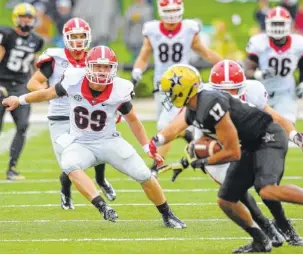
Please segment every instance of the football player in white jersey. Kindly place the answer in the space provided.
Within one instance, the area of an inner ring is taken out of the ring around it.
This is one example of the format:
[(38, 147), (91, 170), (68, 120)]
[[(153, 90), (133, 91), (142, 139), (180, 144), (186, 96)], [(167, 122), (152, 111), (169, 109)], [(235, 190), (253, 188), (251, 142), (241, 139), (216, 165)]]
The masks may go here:
[(245, 73), (247, 78), (251, 79), (253, 78), (262, 82), (269, 94), (268, 104), (277, 111), (284, 117), (294, 123), (295, 123), (297, 115), (297, 107), (296, 103), (294, 70), (299, 67), (300, 73), (300, 82), (303, 82), (303, 36), (291, 33), (291, 17), (288, 11), (282, 7), (276, 7), (268, 11), (266, 18), (266, 33), (258, 34), (250, 38), (246, 49), (248, 56), (245, 62)]
[[(264, 86), (261, 82), (254, 80), (245, 80), (244, 72), (239, 64), (230, 60), (225, 60), (218, 63), (212, 68), (210, 76), (209, 83), (202, 86), (205, 88), (220, 90), (231, 94), (248, 103), (255, 105), (257, 108), (262, 109), (270, 113), (274, 120), (282, 126), (289, 135), (289, 139), (303, 149), (303, 138), (302, 133), (297, 132), (295, 128), (291, 122), (284, 118), (267, 104), (267, 92)], [(303, 239), (299, 237), (291, 223), (286, 217), (282, 206), (280, 202), (276, 201), (263, 200), (275, 218), (275, 222), (286, 240), (290, 245), (299, 246), (303, 246)], [(281, 236), (275, 229), (272, 222), (262, 214), (253, 197), (247, 192), (240, 202), (244, 203), (251, 213), (254, 220), (268, 236), (276, 247), (281, 246), (284, 240)], [(225, 164), (204, 166), (206, 167), (202, 170), (206, 173), (217, 183), (221, 185), (224, 182), (226, 174), (230, 166), (230, 162)], [(178, 163), (169, 165), (165, 165), (160, 168), (159, 172), (174, 170), (173, 182), (181, 172), (191, 164), (187, 163), (191, 160), (188, 154), (187, 159), (183, 159)], [(213, 136), (205, 130), (204, 131), (197, 127), (195, 130), (195, 139), (199, 138), (205, 133), (206, 135)], [(178, 119), (185, 118), (185, 113), (183, 112), (176, 118)]]
[(86, 58), (86, 71), (82, 68), (74, 68), (68, 69), (62, 82), (58, 82), (56, 86), (26, 94), (19, 97), (13, 96), (2, 101), (3, 105), (9, 106), (9, 111), (23, 104), (45, 101), (64, 96), (68, 96), (70, 104), (70, 131), (57, 138), (55, 143), (63, 149), (61, 156), (61, 167), (78, 190), (85, 197), (101, 212), (106, 220), (115, 221), (118, 216), (112, 208), (108, 206), (99, 194), (92, 180), (87, 176), (83, 170), (101, 163), (109, 163), (115, 168), (139, 182), (147, 196), (157, 207), (163, 218), (164, 226), (171, 228), (183, 228), (187, 226), (171, 212), (163, 192), (156, 178), (151, 174), (150, 170), (132, 146), (124, 140), (116, 130), (115, 117), (117, 109), (121, 113), (138, 141), (149, 156), (161, 164), (163, 160), (156, 151), (156, 147), (150, 146), (145, 130), (132, 107), (131, 98), (133, 91), (133, 85), (130, 81), (116, 77), (118, 63), (114, 51), (106, 46), (98, 46), (89, 51)]
[[(78, 18), (73, 18), (65, 23), (63, 30), (63, 37), (65, 44), (65, 48), (49, 48), (38, 58), (37, 65), (38, 69), (31, 78), (28, 83), (27, 86), (30, 91), (45, 89), (49, 86), (54, 86), (62, 79), (67, 68), (85, 68), (85, 58), (91, 42), (91, 30), (89, 25), (85, 20)], [(59, 164), (60, 161), (62, 150), (55, 142), (58, 137), (69, 130), (69, 103), (67, 97), (56, 98), (50, 101), (48, 114), (49, 124), (49, 130), (54, 151)], [(63, 171), (60, 177), (61, 187), (61, 207), (66, 210), (69, 209), (75, 209), (71, 199), (71, 182), (66, 174)], [(111, 184), (104, 178), (105, 164), (101, 164), (95, 167), (96, 177), (96, 181), (108, 199), (112, 201), (116, 198), (116, 194)]]
[[(154, 72), (154, 89), (153, 91), (156, 104), (157, 118), (157, 126), (158, 130), (162, 129), (173, 120), (173, 119), (180, 111), (180, 109), (173, 107), (167, 111), (162, 105), (163, 100), (164, 102), (165, 95), (159, 91), (159, 84), (162, 74), (172, 65), (178, 63), (188, 64), (192, 49), (200, 55), (204, 59), (213, 64), (214, 64), (223, 59), (213, 51), (207, 48), (200, 39), (199, 34), (200, 28), (198, 23), (194, 20), (182, 19), (184, 11), (183, 0), (158, 0), (158, 12), (161, 20), (157, 20), (146, 22), (144, 25), (142, 33), (145, 38), (139, 55), (136, 61), (132, 73), (132, 78), (135, 85), (142, 77), (142, 75), (148, 64), (149, 58), (153, 51), (154, 63), (155, 63)], [(168, 144), (159, 148), (159, 154), (163, 157), (165, 157), (169, 149), (169, 144)]]

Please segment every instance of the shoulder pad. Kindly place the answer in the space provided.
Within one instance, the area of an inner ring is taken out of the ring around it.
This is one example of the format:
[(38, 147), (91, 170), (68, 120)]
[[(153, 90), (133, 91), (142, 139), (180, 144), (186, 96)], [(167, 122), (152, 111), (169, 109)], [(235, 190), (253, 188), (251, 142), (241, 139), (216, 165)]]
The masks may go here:
[(152, 20), (154, 21), (149, 21), (144, 23), (142, 31), (143, 36), (148, 36), (154, 33), (154, 31), (158, 31), (156, 30), (159, 26), (159, 21), (157, 20)]
[(266, 47), (268, 39), (267, 35), (264, 33), (259, 34), (255, 35), (250, 38), (246, 47), (246, 52), (249, 54), (253, 54), (258, 55), (259, 52), (262, 52), (265, 47)]
[(117, 98), (117, 101), (124, 101), (122, 102), (130, 101), (132, 98), (134, 86), (133, 83), (128, 80), (120, 78), (121, 77), (117, 77), (114, 79), (113, 88), (113, 92)]
[(67, 68), (63, 74), (63, 79), (61, 83), (63, 87), (64, 87), (67, 91), (68, 87), (73, 86), (79, 83), (79, 81), (83, 80), (83, 79), (85, 75), (85, 68), (77, 68), (71, 67), (73, 68)]
[(201, 27), (199, 23), (195, 20), (191, 19), (186, 19), (182, 21), (182, 24), (185, 26), (195, 34), (200, 32), (201, 31)]
[(39, 56), (39, 57), (37, 61), (36, 66), (38, 68), (40, 68), (41, 64), (44, 63), (52, 61), (54, 57), (58, 57), (65, 58), (65, 56), (64, 49), (58, 48), (50, 48), (46, 50)]

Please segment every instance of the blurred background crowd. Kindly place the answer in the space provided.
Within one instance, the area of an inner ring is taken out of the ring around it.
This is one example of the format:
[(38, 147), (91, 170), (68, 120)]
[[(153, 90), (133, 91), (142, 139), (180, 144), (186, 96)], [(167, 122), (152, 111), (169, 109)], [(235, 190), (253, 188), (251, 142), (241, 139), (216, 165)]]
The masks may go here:
[[(65, 22), (72, 17), (81, 17), (88, 21), (92, 29), (92, 46), (101, 45), (110, 45), (117, 52), (120, 68), (122, 75), (128, 76), (127, 72), (131, 71), (132, 64), (138, 54), (144, 38), (141, 33), (144, 22), (157, 18), (156, 0), (24, 0), (3, 0), (4, 4), (1, 10), (0, 25), (10, 25), (10, 11), (18, 2), (28, 2), (34, 5), (38, 11), (38, 23), (35, 30), (46, 40), (46, 47), (64, 47), (62, 36), (62, 29)], [(265, 30), (265, 16), (270, 7), (278, 5), (286, 7), (290, 12), (293, 18), (293, 31), (303, 34), (303, 1), (297, 0), (185, 0), (185, 18), (197, 19), (201, 27), (200, 35), (204, 43), (223, 57), (240, 61), (245, 58), (245, 47), (249, 37)], [(211, 66), (200, 58), (193, 52), (191, 58), (193, 64), (200, 69), (206, 69)], [(136, 91), (138, 96), (148, 96), (152, 94), (147, 81), (147, 87), (140, 86), (140, 91)]]

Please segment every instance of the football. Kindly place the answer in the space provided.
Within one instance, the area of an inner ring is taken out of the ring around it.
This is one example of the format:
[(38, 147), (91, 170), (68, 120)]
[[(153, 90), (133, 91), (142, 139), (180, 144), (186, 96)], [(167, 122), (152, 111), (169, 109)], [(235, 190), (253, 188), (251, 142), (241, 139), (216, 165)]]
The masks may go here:
[(206, 136), (202, 136), (201, 138), (194, 141), (194, 144), (195, 152), (198, 158), (205, 158), (214, 154), (218, 152), (222, 149), (222, 145), (216, 140)]

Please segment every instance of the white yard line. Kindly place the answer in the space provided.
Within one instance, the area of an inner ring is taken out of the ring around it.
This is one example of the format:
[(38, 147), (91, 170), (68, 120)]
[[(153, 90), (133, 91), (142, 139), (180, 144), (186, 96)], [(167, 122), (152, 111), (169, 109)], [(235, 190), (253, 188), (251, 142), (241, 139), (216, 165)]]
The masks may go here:
[[(14, 181), (4, 180), (0, 180), (0, 184), (3, 183), (11, 184), (30, 183), (56, 183), (60, 180), (58, 179), (34, 179), (30, 180)], [(182, 181), (209, 181), (213, 182), (212, 178), (206, 177), (182, 177)], [(136, 182), (132, 179), (128, 178), (109, 178), (107, 179), (111, 182)], [(283, 180), (303, 180), (303, 176), (285, 176), (284, 175)], [(159, 178), (160, 182), (167, 182), (165, 181), (171, 182), (171, 178), (163, 178), (160, 176)], [(42, 171), (40, 170), (26, 171), (22, 170), (22, 172), (33, 172), (37, 173)], [(54, 172), (54, 170), (43, 170), (42, 169), (43, 173), (50, 172)]]
[[(60, 194), (60, 191), (58, 190), (47, 190), (45, 191), (14, 191), (0, 192), (0, 195), (22, 195), (41, 194)], [(206, 188), (204, 189), (164, 189), (164, 192), (169, 193), (189, 192), (201, 192), (218, 191), (218, 189), (216, 188)], [(116, 189), (115, 191), (118, 193), (141, 193), (144, 191), (141, 189)]]
[[(58, 204), (18, 204), (4, 205), (0, 205), (0, 208), (43, 208), (50, 207), (48, 208), (55, 207), (60, 207), (60, 206), (59, 202)], [(169, 203), (170, 206), (217, 206), (219, 205), (215, 202), (201, 202), (197, 203)], [(121, 204), (112, 203), (113, 208), (114, 207), (122, 207), (133, 206), (140, 207), (151, 206), (155, 206), (151, 203), (119, 203)], [(93, 205), (89, 204), (73, 204), (77, 207), (90, 207)], [(265, 206), (265, 204), (261, 202), (257, 202), (258, 206), (259, 205)], [(284, 204), (284, 206), (287, 206), (291, 204), (289, 204)]]
[[(106, 223), (106, 221), (100, 220), (101, 219), (95, 220), (80, 219), (70, 220), (55, 220), (44, 219), (40, 220), (0, 220), (0, 224), (3, 223), (51, 223), (55, 222), (66, 223), (73, 223), (78, 222), (76, 223), (85, 222), (83, 223), (92, 222), (98, 222), (102, 223), (102, 222)], [(228, 219), (218, 218), (215, 218), (211, 219), (181, 219), (185, 222), (232, 222)], [(135, 220), (127, 220), (119, 219), (116, 221), (125, 223), (132, 222), (162, 222), (161, 220), (157, 219), (147, 219), (139, 220), (141, 219)], [(290, 218), (290, 220), (295, 221), (303, 221), (303, 218)]]
[(154, 242), (163, 241), (215, 241), (236, 240), (249, 240), (252, 238), (248, 237), (205, 237), (189, 238), (167, 237), (165, 238), (68, 238), (40, 239), (10, 239), (12, 240), (6, 239), (0, 239), (0, 242), (131, 242), (144, 241), (142, 242), (150, 241)]

